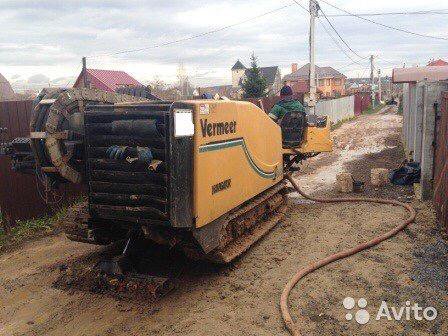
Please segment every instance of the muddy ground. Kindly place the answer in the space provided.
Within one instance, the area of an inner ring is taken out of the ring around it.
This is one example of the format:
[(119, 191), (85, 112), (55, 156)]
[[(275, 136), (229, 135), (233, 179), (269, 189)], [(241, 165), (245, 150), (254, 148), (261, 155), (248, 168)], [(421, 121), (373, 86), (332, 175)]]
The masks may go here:
[[(60, 266), (99, 257), (104, 251), (100, 248), (68, 241), (61, 235), (47, 237), (0, 256), (0, 335), (287, 335), (280, 317), (278, 303), (283, 286), (296, 270), (310, 262), (368, 239), (393, 227), (406, 215), (402, 210), (390, 206), (359, 204), (344, 204), (324, 205), (305, 203), (296, 195), (292, 193), (286, 218), (262, 240), (230, 266), (218, 267), (200, 263), (189, 263), (178, 280), (178, 288), (159, 302), (122, 299), (116, 296), (54, 288), (53, 283), (60, 275)], [(391, 186), (375, 189), (368, 183), (370, 168), (375, 167), (395, 168), (403, 160), (399, 131), (402, 119), (392, 110), (385, 110), (378, 114), (363, 116), (345, 124), (333, 132), (335, 139), (335, 152), (317, 157), (306, 163), (296, 177), (307, 191), (319, 194), (334, 194), (333, 187), (335, 174), (342, 170), (352, 171), (356, 179), (366, 181), (364, 195), (381, 195), (412, 202), (418, 210), (417, 221), (399, 235), (377, 247), (345, 260), (333, 264), (306, 277), (292, 293), (290, 301), (293, 315), (297, 318), (305, 335), (448, 335), (448, 322), (446, 314), (448, 298), (448, 245), (440, 236), (431, 205), (414, 200), (410, 188)], [(383, 299), (391, 306), (399, 307), (410, 301), (424, 307), (434, 306), (439, 314), (434, 321), (390, 321), (373, 319)], [(367, 299), (371, 321), (364, 326), (345, 319), (348, 312), (341, 304), (346, 296)]]

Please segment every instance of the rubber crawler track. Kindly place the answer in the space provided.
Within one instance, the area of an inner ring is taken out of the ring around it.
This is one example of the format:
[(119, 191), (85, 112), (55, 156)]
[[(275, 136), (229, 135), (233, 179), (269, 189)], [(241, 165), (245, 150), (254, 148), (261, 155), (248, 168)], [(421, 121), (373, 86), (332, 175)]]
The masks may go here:
[(311, 196), (302, 191), (289, 173), (284, 175), (290, 182), (296, 191), (304, 197), (315, 202), (328, 203), (355, 202), (367, 202), (383, 204), (388, 204), (405, 208), (409, 215), (402, 223), (391, 230), (371, 240), (344, 251), (328, 256), (309, 265), (299, 270), (288, 282), (285, 286), (281, 295), (280, 304), (282, 317), (286, 327), (292, 336), (301, 336), (298, 325), (293, 322), (288, 305), (289, 294), (298, 282), (302, 278), (320, 268), (338, 260), (344, 259), (357, 253), (377, 245), (386, 240), (392, 237), (405, 228), (416, 219), (416, 211), (412, 206), (398, 201), (386, 199), (361, 197), (357, 198), (350, 197), (344, 198), (320, 198)]

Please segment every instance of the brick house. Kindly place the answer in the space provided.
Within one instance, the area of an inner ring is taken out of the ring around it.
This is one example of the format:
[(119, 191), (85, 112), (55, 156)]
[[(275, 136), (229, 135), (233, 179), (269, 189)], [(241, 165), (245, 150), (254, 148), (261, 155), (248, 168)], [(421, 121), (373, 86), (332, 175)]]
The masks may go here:
[[(326, 67), (322, 67), (316, 66), (317, 90), (323, 97), (336, 97), (345, 95), (345, 88), (346, 76), (333, 68), (328, 66)], [(309, 91), (309, 77), (310, 65), (309, 63), (299, 68), (298, 67), (297, 63), (293, 63), (291, 69), (291, 74), (286, 75), (283, 80), (288, 85), (290, 85), (295, 93), (304, 93)]]

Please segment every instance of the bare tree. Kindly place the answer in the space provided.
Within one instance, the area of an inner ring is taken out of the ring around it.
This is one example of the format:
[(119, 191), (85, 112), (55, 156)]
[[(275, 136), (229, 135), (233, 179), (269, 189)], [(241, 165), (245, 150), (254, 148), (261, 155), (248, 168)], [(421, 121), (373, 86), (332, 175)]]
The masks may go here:
[(177, 74), (178, 84), (178, 89), (180, 92), (180, 99), (182, 99), (191, 98), (193, 94), (194, 89), (190, 82), (187, 72), (182, 62), (178, 64)]

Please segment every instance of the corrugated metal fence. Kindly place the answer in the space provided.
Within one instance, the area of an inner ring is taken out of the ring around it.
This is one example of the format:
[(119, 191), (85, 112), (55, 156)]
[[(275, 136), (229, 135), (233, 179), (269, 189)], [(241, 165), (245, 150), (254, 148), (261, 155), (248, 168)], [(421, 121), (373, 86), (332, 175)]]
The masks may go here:
[(442, 97), (442, 105), (440, 109), (440, 114), (436, 119), (436, 137), (435, 142), (436, 146), (434, 162), (434, 200), (438, 217), (440, 221), (444, 226), (447, 233), (448, 233), (448, 92), (443, 92)]
[(354, 112), (355, 116), (361, 115), (363, 111), (367, 110), (371, 105), (371, 97), (370, 93), (364, 92), (359, 92), (361, 93), (356, 93), (354, 96)]
[[(357, 94), (357, 95), (348, 96), (340, 98), (328, 100), (321, 100), (317, 103), (316, 110), (316, 114), (329, 116), (332, 122), (334, 123), (354, 117), (355, 115), (359, 115), (370, 106), (370, 95)], [(263, 107), (266, 112), (269, 112), (272, 107), (281, 99), (280, 96), (268, 97), (257, 99), (255, 98), (245, 99), (260, 107)], [(303, 94), (297, 94), (293, 97), (303, 103)]]
[[(247, 98), (246, 101), (249, 101), (261, 108), (268, 113), (277, 102), (281, 100), (281, 96), (269, 96), (271, 97), (255, 98)], [(303, 103), (303, 98), (304, 98), (303, 94), (294, 94), (292, 99), (296, 99)]]
[[(36, 181), (35, 176), (20, 174), (11, 170), (11, 163), (8, 157), (0, 156), (0, 210), (2, 214), (3, 225), (7, 228), (14, 225), (17, 220), (35, 218), (43, 215), (52, 213), (60, 205), (68, 202), (74, 198), (79, 198), (82, 192), (81, 187), (72, 185), (63, 185), (58, 192), (62, 197), (62, 201), (56, 206), (51, 207), (47, 205), (39, 195), (36, 185)], [(2, 131), (0, 134), (0, 142), (8, 142), (17, 137), (24, 137), (29, 136), (29, 123), (32, 107), (32, 101), (14, 101), (0, 102), (0, 128)]]
[(347, 96), (345, 97), (328, 100), (321, 100), (317, 102), (316, 109), (316, 114), (326, 116), (328, 116), (333, 123), (337, 123), (337, 122), (352, 118), (355, 116), (354, 101), (354, 96)]

